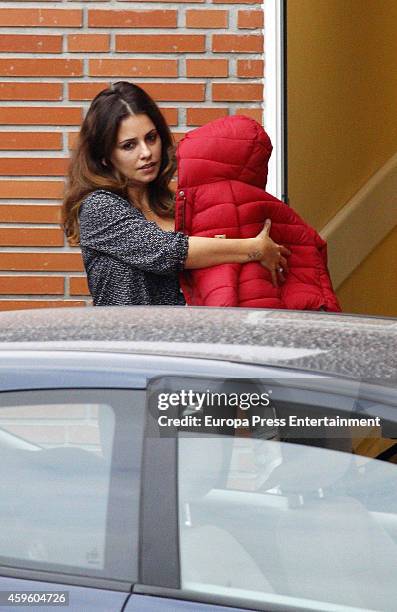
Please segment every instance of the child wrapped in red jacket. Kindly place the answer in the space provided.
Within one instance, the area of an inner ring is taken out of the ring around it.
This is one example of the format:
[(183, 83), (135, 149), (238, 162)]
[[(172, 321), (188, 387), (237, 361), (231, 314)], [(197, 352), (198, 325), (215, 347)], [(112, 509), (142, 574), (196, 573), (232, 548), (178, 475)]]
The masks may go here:
[(272, 220), (270, 238), (291, 250), (284, 282), (274, 287), (269, 271), (258, 262), (239, 264), (225, 264), (181, 273), (180, 282), (188, 305), (269, 308), (340, 311), (340, 307), (333, 290), (327, 266), (326, 242), (293, 209), (265, 191), (269, 160), (272, 150), (270, 139), (262, 127), (255, 120), (242, 116), (232, 116), (216, 120), (188, 133), (179, 144), (177, 152), (178, 166), (178, 184), (175, 215), (176, 229), (192, 236), (247, 238), (257, 236), (267, 218)]

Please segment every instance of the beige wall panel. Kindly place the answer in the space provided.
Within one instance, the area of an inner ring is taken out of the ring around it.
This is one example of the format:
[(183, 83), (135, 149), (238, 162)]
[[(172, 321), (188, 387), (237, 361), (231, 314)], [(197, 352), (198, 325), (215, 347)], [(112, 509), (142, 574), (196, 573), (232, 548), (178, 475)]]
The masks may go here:
[(321, 229), (333, 216), (359, 189), (397, 150), (397, 72), (396, 68), (397, 46), (397, 1), (391, 0), (287, 0), (288, 30), (288, 124), (289, 194), (291, 203), (316, 229)]
[(353, 273), (340, 287), (337, 292), (343, 309), (346, 312), (392, 316), (397, 316), (397, 226), (356, 269)]

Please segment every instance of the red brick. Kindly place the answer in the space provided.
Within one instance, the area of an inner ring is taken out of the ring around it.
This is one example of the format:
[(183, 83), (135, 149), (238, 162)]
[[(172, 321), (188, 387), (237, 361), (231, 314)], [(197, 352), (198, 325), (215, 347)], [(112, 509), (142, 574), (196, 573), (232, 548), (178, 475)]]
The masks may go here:
[(68, 76), (83, 76), (83, 65), (82, 60), (78, 59), (71, 60), (54, 58), (50, 59), (20, 59), (10, 58), (8, 59), (0, 59), (0, 75), (16, 77), (25, 76), (31, 77), (38, 76), (53, 76), (57, 77)]
[(0, 294), (9, 295), (63, 295), (64, 291), (64, 277), (46, 276), (0, 276)]
[(263, 53), (264, 48), (263, 43), (263, 35), (255, 35), (249, 34), (245, 35), (225, 34), (214, 34), (212, 38), (212, 52), (226, 52), (249, 53)]
[(169, 126), (174, 126), (178, 125), (178, 109), (176, 108), (165, 107), (163, 108), (160, 107), (160, 109)]
[(263, 86), (259, 84), (221, 83), (214, 83), (212, 90), (212, 99), (215, 101), (259, 101), (263, 99)]
[(205, 97), (205, 84), (179, 83), (143, 83), (143, 87), (147, 93), (157, 101), (204, 101)]
[(106, 34), (75, 34), (67, 36), (68, 44), (68, 52), (107, 52), (110, 48), (110, 35)]
[(264, 12), (261, 10), (242, 10), (238, 12), (238, 28), (253, 29), (263, 28), (264, 24)]
[(83, 271), (83, 264), (80, 253), (70, 253), (66, 252), (60, 253), (30, 253), (27, 257), (27, 253), (7, 252), (2, 252), (0, 260), (0, 269), (6, 271), (74, 271), (78, 272)]
[(46, 229), (40, 228), (0, 228), (0, 246), (42, 246), (46, 247), (51, 246), (64, 246), (64, 235), (62, 230), (57, 228)]
[(263, 109), (259, 108), (238, 108), (235, 114), (238, 115), (242, 115), (253, 118), (254, 119), (263, 126)]
[(228, 116), (228, 108), (210, 108), (201, 107), (197, 108), (187, 108), (187, 125), (192, 126), (200, 126), (219, 118)]
[[(136, 34), (134, 35), (116, 35), (116, 51), (120, 52), (147, 53), (174, 53), (197, 52), (201, 52), (205, 51), (205, 35), (140, 35)], [(153, 59), (148, 61), (152, 63)]]
[(0, 175), (29, 176), (64, 176), (67, 171), (69, 160), (64, 158), (16, 158), (0, 158)]
[(241, 78), (262, 78), (264, 75), (264, 64), (263, 60), (254, 60), (249, 59), (247, 60), (237, 60), (237, 76)]
[(46, 36), (28, 35), (2, 34), (0, 38), (0, 52), (41, 53), (60, 53), (62, 50), (62, 36)]
[(44, 101), (57, 100), (62, 100), (62, 84), (58, 83), (38, 83), (32, 82), (28, 83), (2, 82), (0, 85), (0, 100), (40, 100)]
[(0, 149), (5, 150), (62, 150), (62, 136), (60, 133), (40, 132), (0, 132)]
[(113, 28), (117, 27), (126, 28), (171, 28), (177, 26), (177, 10), (109, 10), (93, 9), (88, 11), (88, 23), (89, 27), (96, 27)]
[(172, 135), (175, 143), (178, 144), (186, 134), (186, 132), (172, 132)]
[(84, 100), (91, 100), (101, 91), (108, 88), (110, 86), (110, 82), (94, 82), (84, 83), (74, 82), (70, 82), (68, 86), (69, 100), (77, 101)]
[(139, 60), (133, 59), (93, 59), (89, 61), (89, 76), (129, 77), (178, 77), (178, 66), (176, 60), (143, 59)]
[(74, 10), (66, 9), (24, 8), (2, 8), (0, 11), (0, 26), (8, 27), (12, 26), (21, 27), (29, 27), (33, 26), (42, 27), (82, 27), (82, 10), (78, 9)]
[(68, 135), (68, 147), (69, 151), (71, 151), (75, 149), (77, 144), (79, 132), (69, 132)]
[(58, 126), (67, 125), (80, 125), (82, 120), (82, 108), (60, 107), (4, 107), (0, 109), (0, 124), (5, 125), (11, 125), (15, 124), (26, 125), (54, 125)]
[(229, 73), (228, 59), (186, 59), (186, 71), (187, 77), (227, 77)]
[(258, 0), (212, 0), (213, 4), (258, 4)]
[(203, 10), (191, 9), (186, 11), (186, 28), (203, 28), (207, 29), (222, 28), (228, 28), (228, 11), (224, 10)]
[(60, 223), (61, 219), (61, 213), (60, 206), (48, 205), (4, 205), (0, 205), (0, 223)]
[(70, 277), (70, 295), (74, 296), (75, 295), (90, 295), (88, 288), (87, 281), (86, 277)]
[[(152, 97), (157, 101), (203, 101), (205, 98), (205, 84), (177, 83), (145, 83), (139, 85)], [(74, 101), (81, 100), (91, 100), (101, 91), (105, 89), (109, 86), (109, 82), (93, 83), (71, 83), (69, 85), (69, 99)], [(75, 139), (75, 133), (70, 133), (69, 138), (69, 147)]]
[[(204, 0), (142, 0), (142, 2), (155, 3), (167, 4), (168, 3), (176, 4), (176, 3), (180, 4), (189, 3), (189, 4), (196, 3), (203, 3), (206, 1)], [(119, 0), (119, 2), (130, 2), (130, 0)]]
[[(61, 299), (59, 300), (49, 300), (45, 301), (41, 300), (0, 300), (0, 311), (21, 310), (26, 309), (45, 308), (79, 307), (86, 306), (85, 301), (67, 300)], [(31, 428), (25, 429), (25, 434), (28, 433), (31, 440)]]
[(64, 181), (49, 181), (41, 180), (37, 181), (9, 180), (0, 180), (0, 199), (60, 199), (63, 197), (64, 189)]

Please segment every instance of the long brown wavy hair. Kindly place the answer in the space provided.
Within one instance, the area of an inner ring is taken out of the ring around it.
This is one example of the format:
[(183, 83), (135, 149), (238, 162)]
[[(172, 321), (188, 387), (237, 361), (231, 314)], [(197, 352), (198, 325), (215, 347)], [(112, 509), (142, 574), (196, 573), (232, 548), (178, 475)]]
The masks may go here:
[(174, 211), (174, 199), (169, 184), (176, 168), (175, 148), (170, 130), (159, 108), (150, 96), (140, 86), (124, 81), (119, 81), (98, 94), (93, 100), (81, 127), (76, 148), (72, 156), (68, 174), (68, 180), (62, 207), (62, 223), (70, 245), (78, 245), (80, 236), (79, 223), (79, 211), (81, 203), (88, 194), (98, 189), (105, 189), (127, 197), (128, 179), (117, 171), (112, 164), (111, 159), (121, 121), (130, 115), (145, 114), (151, 119), (159, 134), (162, 145), (161, 163), (158, 177), (148, 185), (150, 208), (161, 217), (172, 216)]

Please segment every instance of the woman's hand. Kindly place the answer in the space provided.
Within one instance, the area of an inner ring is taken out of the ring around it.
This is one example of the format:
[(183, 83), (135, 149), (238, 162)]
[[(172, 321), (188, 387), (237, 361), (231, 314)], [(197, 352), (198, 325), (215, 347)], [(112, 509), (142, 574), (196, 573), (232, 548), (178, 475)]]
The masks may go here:
[(259, 261), (261, 265), (268, 269), (271, 275), (273, 286), (278, 287), (278, 281), (283, 282), (285, 281), (284, 273), (288, 271), (288, 263), (286, 257), (292, 254), (287, 248), (274, 242), (269, 236), (271, 225), (271, 220), (267, 219), (261, 232), (257, 235), (255, 239), (257, 246), (257, 250), (252, 253), (249, 257), (251, 259)]
[(247, 261), (258, 261), (270, 271), (274, 287), (278, 285), (278, 280), (283, 283), (284, 279), (283, 272), (288, 270), (286, 257), (291, 254), (289, 250), (283, 246), (276, 244), (269, 236), (271, 222), (268, 218), (265, 223), (263, 230), (254, 238), (237, 239), (216, 237), (212, 238), (195, 236), (189, 237), (187, 257), (184, 268), (189, 269), (204, 268), (226, 263), (247, 263)]

